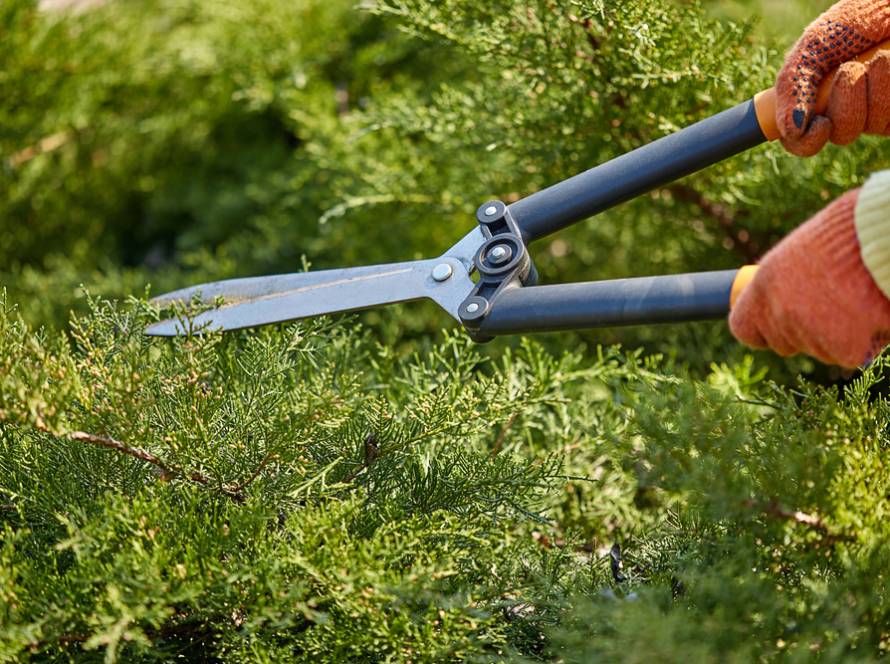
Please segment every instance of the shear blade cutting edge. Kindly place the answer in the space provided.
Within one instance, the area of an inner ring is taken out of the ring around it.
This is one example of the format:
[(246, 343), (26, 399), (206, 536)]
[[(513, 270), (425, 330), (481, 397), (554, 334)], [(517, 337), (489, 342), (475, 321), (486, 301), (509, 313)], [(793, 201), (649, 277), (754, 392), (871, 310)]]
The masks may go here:
[[(152, 301), (160, 305), (179, 303), (187, 304), (197, 298), (204, 303), (212, 304), (221, 299), (222, 305), (187, 320), (168, 319), (146, 327), (146, 334), (154, 336), (175, 336), (183, 334), (232, 330), (425, 298), (431, 299), (457, 320), (458, 308), (475, 286), (470, 278), (475, 253), (484, 242), (482, 231), (477, 227), (438, 259), (272, 276), (226, 280), (196, 286), (162, 295)], [(440, 281), (434, 278), (433, 270), (444, 265), (450, 267), (450, 276)]]

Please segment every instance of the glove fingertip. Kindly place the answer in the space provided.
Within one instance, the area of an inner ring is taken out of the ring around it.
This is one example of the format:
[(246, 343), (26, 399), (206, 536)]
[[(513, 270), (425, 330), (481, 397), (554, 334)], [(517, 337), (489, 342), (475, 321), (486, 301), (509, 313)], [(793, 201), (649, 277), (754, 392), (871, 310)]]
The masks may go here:
[(795, 139), (783, 137), (781, 141), (786, 150), (799, 157), (810, 157), (815, 155), (823, 149), (828, 142), (832, 134), (833, 128), (832, 120), (825, 116), (815, 116), (807, 131), (801, 136)]
[[(780, 135), (784, 140), (795, 141), (804, 136), (810, 123), (813, 108), (805, 102), (791, 99), (789, 103), (784, 104), (780, 101), (777, 107), (776, 118)], [(782, 95), (780, 92), (780, 100)]]
[(756, 315), (751, 314), (749, 307), (744, 305), (744, 294), (738, 305), (730, 312), (729, 323), (730, 331), (736, 339), (745, 345), (755, 349), (766, 349), (768, 346), (767, 342), (760, 329)]

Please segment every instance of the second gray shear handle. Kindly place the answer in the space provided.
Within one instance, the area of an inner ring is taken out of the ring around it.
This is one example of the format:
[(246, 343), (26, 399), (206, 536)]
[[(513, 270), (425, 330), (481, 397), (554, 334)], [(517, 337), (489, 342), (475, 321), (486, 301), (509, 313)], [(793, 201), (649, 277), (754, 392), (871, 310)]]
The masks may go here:
[(728, 313), (737, 276), (744, 274), (744, 270), (733, 270), (555, 285), (510, 288), (499, 294), (495, 304), (478, 331), (485, 336), (644, 324), (679, 322), (724, 318)]
[(509, 210), (521, 230), (525, 242), (529, 243), (638, 196), (768, 141), (758, 121), (755, 104), (752, 100), (699, 122), (529, 196), (510, 205)]

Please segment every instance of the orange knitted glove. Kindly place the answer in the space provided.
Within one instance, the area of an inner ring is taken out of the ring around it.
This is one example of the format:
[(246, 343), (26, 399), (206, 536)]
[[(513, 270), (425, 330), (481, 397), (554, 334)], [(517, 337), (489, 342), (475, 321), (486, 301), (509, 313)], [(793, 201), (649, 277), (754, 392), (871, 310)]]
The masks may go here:
[(796, 230), (765, 256), (755, 277), (741, 295), (730, 315), (730, 329), (739, 340), (756, 348), (769, 348), (784, 356), (805, 353), (827, 363), (852, 368), (871, 361), (890, 340), (890, 302), (877, 285), (862, 259), (855, 221), (855, 211), (860, 189), (843, 196)]
[[(777, 81), (777, 121), (783, 145), (792, 153), (801, 156), (811, 156), (820, 151), (829, 140), (838, 145), (850, 144), (863, 133), (887, 135), (890, 118), (890, 54), (882, 52), (866, 64), (848, 61), (890, 37), (890, 0), (841, 0), (810, 25), (786, 59)], [(839, 68), (825, 116), (813, 116), (819, 86), (828, 73)]]

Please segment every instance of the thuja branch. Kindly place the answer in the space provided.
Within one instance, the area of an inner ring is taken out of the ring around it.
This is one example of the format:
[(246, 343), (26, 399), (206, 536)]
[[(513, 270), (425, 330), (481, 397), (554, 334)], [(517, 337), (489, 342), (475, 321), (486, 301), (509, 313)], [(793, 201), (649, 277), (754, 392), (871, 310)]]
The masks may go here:
[[(92, 434), (80, 431), (76, 431), (66, 435), (69, 439), (75, 441), (86, 442), (103, 447), (116, 450), (131, 457), (139, 459), (155, 466), (161, 471), (162, 479), (170, 479), (178, 474), (158, 457), (142, 449), (130, 446), (110, 437)], [(210, 481), (200, 473), (194, 472), (189, 479), (207, 485)]]
[[(153, 465), (160, 471), (160, 478), (165, 482), (177, 477), (181, 477), (205, 486), (212, 486), (211, 479), (198, 471), (189, 471), (176, 468), (170, 465), (157, 456), (147, 451), (107, 436), (93, 434), (81, 431), (77, 431), (62, 435), (66, 438), (73, 441), (88, 443), (110, 449)], [(262, 461), (259, 467), (245, 482), (234, 488), (223, 485), (218, 487), (221, 492), (237, 502), (242, 502), (246, 499), (242, 490), (257, 478), (272, 457), (268, 457)], [(37, 426), (38, 430), (57, 436), (45, 426)]]
[[(167, 481), (176, 477), (183, 477), (205, 486), (211, 485), (211, 481), (208, 477), (197, 471), (186, 471), (172, 467), (156, 456), (142, 449), (128, 445), (110, 437), (77, 431), (66, 435), (70, 440), (86, 442), (118, 451), (131, 457), (136, 458), (151, 464), (160, 470), (162, 480)], [(245, 499), (243, 493), (237, 488), (231, 488), (223, 485), (218, 488), (225, 494), (237, 502), (241, 502)]]

